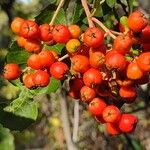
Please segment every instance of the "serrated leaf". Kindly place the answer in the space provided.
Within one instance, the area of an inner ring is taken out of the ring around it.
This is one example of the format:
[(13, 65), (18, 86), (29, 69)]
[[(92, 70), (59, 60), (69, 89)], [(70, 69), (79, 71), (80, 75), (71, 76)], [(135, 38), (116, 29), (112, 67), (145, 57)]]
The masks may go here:
[(112, 8), (115, 6), (116, 2), (116, 0), (106, 0), (107, 5)]
[(64, 9), (62, 8), (61, 8), (54, 22), (54, 24), (63, 24), (67, 25), (67, 23)]
[(28, 58), (31, 54), (25, 51), (24, 49), (20, 48), (16, 42), (17, 41), (13, 41), (9, 48), (8, 47), (8, 52), (6, 56), (6, 62), (9, 63), (24, 64), (26, 64)]
[(35, 17), (35, 21), (40, 25), (40, 24), (49, 23), (52, 18), (54, 12), (56, 8), (56, 6), (51, 4), (49, 5), (40, 12), (40, 14)]
[(61, 81), (59, 80), (57, 80), (52, 77), (51, 76), (50, 82), (48, 86), (41, 89), (38, 94), (48, 94), (52, 92), (56, 92), (57, 90), (61, 85)]
[(57, 43), (56, 45), (51, 46), (45, 45), (44, 48), (50, 50), (54, 50), (55, 51), (60, 55), (62, 51), (65, 46), (65, 44), (61, 44)]
[(37, 103), (35, 101), (34, 102), (32, 98), (34, 97), (33, 93), (32, 95), (29, 89), (23, 88), (20, 94), (19, 93), (19, 97), (11, 102), (9, 105), (4, 108), (4, 111), (14, 114), (14, 115), (30, 119), (35, 120), (36, 120), (38, 114), (38, 110)]
[(0, 123), (0, 150), (14, 150), (15, 149), (14, 142), (14, 137), (13, 136), (8, 129), (4, 128)]
[(38, 114), (37, 103), (26, 99), (26, 100), (18, 98), (19, 99), (14, 100), (10, 105), (4, 108), (4, 111), (15, 114), (17, 116), (18, 116), (31, 119), (34, 120), (36, 120)]

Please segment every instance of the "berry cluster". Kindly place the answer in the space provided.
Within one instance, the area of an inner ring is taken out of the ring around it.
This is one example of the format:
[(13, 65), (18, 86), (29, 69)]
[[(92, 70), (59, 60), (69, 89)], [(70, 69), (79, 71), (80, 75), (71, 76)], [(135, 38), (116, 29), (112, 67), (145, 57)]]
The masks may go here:
[[(76, 25), (67, 26), (62, 24), (56, 25), (43, 24), (39, 26), (35, 21), (29, 20), (25, 20), (21, 18), (15, 18), (11, 25), (12, 31), (18, 35), (17, 40), (18, 45), (23, 48), (28, 52), (33, 53), (27, 60), (27, 64), (30, 69), (28, 71), (23, 77), (23, 83), (27, 88), (31, 89), (39, 87), (44, 87), (49, 84), (51, 76), (58, 80), (64, 80), (68, 77), (70, 78), (68, 95), (75, 99), (79, 99), (88, 104), (89, 110), (98, 122), (106, 123), (106, 129), (109, 134), (114, 135), (133, 132), (137, 122), (137, 117), (131, 114), (124, 113), (120, 110), (124, 103), (130, 103), (134, 102), (137, 96), (137, 90), (138, 86), (149, 82), (150, 62), (150, 25), (148, 25), (148, 21), (140, 11), (135, 11), (128, 16), (127, 23), (128, 27), (120, 23), (120, 32), (117, 32), (109, 30), (109, 32), (116, 34), (114, 40), (108, 44), (105, 44), (105, 37), (110, 36), (99, 28), (95, 27), (90, 27), (84, 32)], [(22, 72), (17, 64), (7, 64), (4, 68), (4, 79), (13, 80), (19, 78)], [(64, 43), (65, 47), (64, 51), (65, 55), (60, 58), (55, 50), (48, 50), (41, 47), (45, 44), (52, 45), (58, 43)], [(67, 62), (63, 60), (67, 58)]]

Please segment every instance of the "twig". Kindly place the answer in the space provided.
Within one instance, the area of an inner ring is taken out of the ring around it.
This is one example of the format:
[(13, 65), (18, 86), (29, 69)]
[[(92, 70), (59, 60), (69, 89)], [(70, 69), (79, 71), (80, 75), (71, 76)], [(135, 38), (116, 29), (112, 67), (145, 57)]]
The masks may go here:
[(94, 24), (91, 18), (91, 14), (87, 4), (87, 0), (81, 0), (83, 8), (84, 8), (88, 21), (89, 27), (94, 27)]
[(53, 25), (54, 22), (62, 6), (64, 2), (64, 0), (60, 0), (59, 4), (51, 20), (50, 25)]
[(71, 132), (69, 120), (68, 114), (68, 110), (66, 102), (66, 97), (65, 92), (63, 88), (62, 88), (60, 89), (59, 90), (58, 97), (60, 102), (61, 112), (62, 128), (63, 126), (64, 135), (66, 140), (67, 148), (69, 150), (75, 150), (77, 149), (73, 143), (71, 137)]
[(58, 61), (62, 61), (70, 56), (67, 54), (58, 59)]
[(110, 32), (116, 35), (122, 35), (122, 33), (120, 32), (115, 31), (111, 30), (110, 31)]
[(79, 101), (77, 100), (75, 100), (74, 105), (74, 119), (73, 132), (73, 142), (75, 142), (76, 143), (78, 139), (78, 135), (79, 121)]
[(104, 27), (104, 24), (97, 19), (93, 17), (92, 16), (92, 20), (96, 23), (107, 33), (108, 33), (108, 35), (112, 37), (114, 39), (117, 37), (113, 34), (111, 32), (105, 25)]

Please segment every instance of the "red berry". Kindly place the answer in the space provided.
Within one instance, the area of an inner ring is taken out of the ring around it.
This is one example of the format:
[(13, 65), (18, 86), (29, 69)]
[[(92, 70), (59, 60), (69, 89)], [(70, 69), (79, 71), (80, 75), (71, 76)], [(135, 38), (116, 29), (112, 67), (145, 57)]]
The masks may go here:
[(5, 79), (10, 80), (14, 80), (20, 77), (21, 73), (21, 71), (18, 65), (14, 63), (9, 63), (11, 64), (6, 64), (4, 68), (4, 72), (3, 75)]
[(143, 52), (145, 53), (141, 53), (138, 58), (137, 61), (137, 63), (140, 69), (144, 72), (150, 72), (150, 52)]
[(80, 97), (82, 101), (86, 102), (90, 102), (96, 95), (95, 90), (89, 87), (85, 86), (83, 86), (80, 91)]
[(77, 72), (82, 73), (83, 73), (89, 69), (89, 61), (88, 57), (81, 55), (76, 55), (71, 58), (72, 69)]
[(130, 29), (134, 32), (141, 32), (142, 30), (143, 29), (147, 26), (148, 22), (148, 21), (145, 17), (143, 13), (139, 11), (134, 11), (136, 12), (131, 13), (128, 18), (127, 22)]
[(138, 121), (137, 117), (131, 114), (122, 114), (122, 115), (119, 122), (119, 127), (122, 132), (128, 133), (133, 132), (135, 128)]
[(21, 26), (24, 21), (24, 19), (19, 17), (15, 17), (12, 22), (10, 28), (11, 26), (12, 31), (17, 34), (19, 34)]
[(68, 66), (64, 63), (62, 62), (57, 62), (53, 63), (50, 67), (50, 73), (55, 79), (62, 80), (66, 77), (65, 76), (69, 70)]
[(142, 30), (141, 35), (141, 39), (143, 43), (150, 43), (150, 25), (148, 25)]
[(121, 132), (117, 124), (111, 123), (106, 123), (106, 130), (108, 134), (113, 135), (117, 135), (121, 134)]
[(71, 37), (71, 34), (67, 26), (63, 25), (56, 25), (53, 30), (52, 33), (54, 41), (56, 41), (58, 43), (67, 43)]
[(150, 43), (143, 43), (143, 51), (146, 52), (150, 52)]
[(89, 87), (93, 87), (92, 88), (100, 84), (101, 84), (102, 80), (102, 76), (99, 70), (92, 68), (88, 70), (83, 74), (83, 80), (85, 85)]
[(91, 66), (95, 68), (99, 68), (103, 65), (105, 61), (105, 57), (103, 53), (98, 51), (97, 52), (93, 52), (90, 56), (89, 61)]
[(134, 80), (142, 78), (143, 74), (143, 72), (139, 67), (137, 64), (137, 62), (132, 62), (128, 65), (127, 70), (127, 77), (130, 79)]
[(32, 68), (33, 69), (37, 69), (35, 70), (42, 69), (42, 65), (40, 57), (38, 54), (33, 54), (28, 58), (27, 62), (28, 66)]
[(29, 39), (27, 40), (26, 41), (24, 45), (25, 50), (28, 52), (35, 53), (39, 53), (41, 50), (41, 42), (38, 40), (37, 40), (33, 39), (35, 40), (31, 39), (33, 40)]
[(103, 44), (104, 40), (104, 34), (99, 28), (93, 27), (94, 28), (89, 28), (85, 31), (84, 36), (84, 42), (87, 46), (95, 48), (98, 47)]
[(20, 30), (19, 35), (25, 38), (34, 39), (38, 37), (39, 32), (39, 28), (36, 22), (31, 20), (25, 20), (22, 24), (20, 28)]
[(130, 48), (131, 50), (132, 43), (132, 39), (127, 35), (121, 35), (119, 36), (114, 40), (113, 49), (117, 51), (119, 53), (123, 55), (124, 55), (129, 52)]
[(93, 115), (97, 116), (101, 116), (103, 112), (103, 111), (106, 107), (107, 105), (103, 99), (99, 98), (94, 98), (89, 104), (89, 110)]
[(31, 89), (35, 87), (35, 83), (34, 78), (34, 76), (35, 78), (34, 73), (29, 73), (31, 74), (27, 74), (23, 80), (24, 85), (28, 88)]
[(34, 77), (34, 81), (36, 86), (43, 87), (47, 86), (48, 85), (50, 80), (50, 76), (46, 71), (38, 70), (39, 71), (35, 72)]
[(126, 100), (126, 102), (130, 103), (134, 101), (137, 95), (137, 92), (135, 87), (133, 86), (122, 86), (119, 91), (119, 95)]
[(111, 123), (115, 123), (118, 122), (121, 116), (120, 110), (115, 106), (114, 105), (110, 105), (108, 106), (103, 110), (103, 114), (101, 115), (103, 115), (103, 119), (107, 122)]
[(41, 63), (43, 68), (49, 67), (55, 62), (55, 58), (53, 54), (52, 55), (51, 51), (47, 50), (43, 50), (37, 55), (39, 55), (40, 61)]
[(106, 67), (109, 69), (114, 69), (121, 70), (125, 69), (126, 65), (126, 61), (125, 57), (121, 54), (118, 53), (114, 51), (110, 51), (112, 52), (108, 52), (106, 55), (105, 60)]
[(41, 25), (40, 24), (39, 31), (39, 35), (41, 40), (47, 42), (47, 41), (51, 41), (53, 38), (52, 34), (53, 26), (50, 25), (46, 23)]

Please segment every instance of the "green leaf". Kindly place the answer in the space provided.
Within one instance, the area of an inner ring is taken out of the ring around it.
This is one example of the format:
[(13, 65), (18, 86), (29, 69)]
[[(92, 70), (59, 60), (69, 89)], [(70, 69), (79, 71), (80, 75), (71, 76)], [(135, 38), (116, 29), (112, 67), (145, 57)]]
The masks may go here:
[(84, 12), (84, 10), (81, 4), (77, 3), (77, 5), (75, 5), (74, 10), (74, 12), (72, 18), (72, 24), (76, 24), (80, 21), (81, 17), (81, 16)]
[(56, 6), (51, 4), (49, 5), (40, 12), (40, 14), (35, 17), (35, 21), (39, 24), (49, 23), (51, 20), (54, 12), (56, 8)]
[[(94, 10), (95, 12), (94, 16), (98, 17), (102, 17), (103, 16), (103, 12), (102, 5), (103, 5), (102, 3), (101, 5), (99, 0), (95, 0), (93, 12)], [(95, 10), (96, 8), (96, 12)]]
[(14, 137), (13, 136), (7, 128), (4, 128), (0, 123), (0, 150), (15, 150), (14, 139)]
[(50, 50), (54, 50), (55, 51), (60, 55), (62, 51), (65, 46), (65, 44), (61, 44), (57, 43), (56, 45), (51, 46), (45, 45), (45, 47), (43, 48)]
[(5, 127), (9, 128), (11, 130), (17, 130), (21, 131), (25, 129), (31, 125), (34, 121), (34, 120), (18, 116), (14, 115), (16, 114), (9, 113), (3, 110), (3, 108), (0, 108), (0, 123)]
[(29, 100), (26, 100), (18, 98), (19, 99), (15, 99), (11, 104), (10, 102), (10, 105), (4, 108), (4, 111), (15, 114), (17, 116), (18, 116), (31, 119), (34, 120), (36, 120), (38, 114), (37, 103)]
[(52, 92), (56, 92), (57, 90), (61, 85), (61, 81), (59, 80), (57, 80), (52, 77), (51, 76), (50, 82), (48, 86), (41, 89), (38, 94), (48, 94)]
[(16, 42), (17, 41), (13, 41), (9, 48), (8, 47), (8, 52), (6, 56), (6, 59), (7, 63), (13, 63), (22, 64), (26, 64), (28, 58), (31, 54), (25, 51), (24, 49), (20, 48)]
[(30, 119), (35, 120), (36, 120), (38, 114), (38, 110), (37, 103), (34, 101), (33, 100), (34, 95), (31, 93), (29, 89), (23, 88), (18, 98), (12, 101), (8, 106), (4, 108), (4, 111), (14, 114), (14, 115)]
[(16, 51), (12, 52), (9, 52), (6, 57), (7, 64), (8, 63), (13, 63), (20, 64), (24, 64), (28, 61), (27, 60), (31, 54), (27, 53), (29, 52), (23, 51)]
[(106, 0), (107, 5), (112, 8), (115, 6), (116, 2), (116, 0)]
[(8, 49), (8, 51), (13, 51), (11, 52), (16, 51), (20, 51), (24, 50), (20, 47), (18, 45), (16, 41), (12, 41), (12, 43), (10, 45)]
[(133, 9), (134, 5), (133, 6), (134, 0), (127, 0), (128, 7), (129, 9), (129, 13), (131, 13)]
[(63, 24), (67, 25), (67, 23), (64, 9), (62, 8), (61, 8), (54, 22), (54, 24)]

